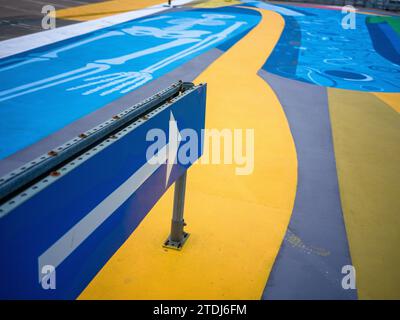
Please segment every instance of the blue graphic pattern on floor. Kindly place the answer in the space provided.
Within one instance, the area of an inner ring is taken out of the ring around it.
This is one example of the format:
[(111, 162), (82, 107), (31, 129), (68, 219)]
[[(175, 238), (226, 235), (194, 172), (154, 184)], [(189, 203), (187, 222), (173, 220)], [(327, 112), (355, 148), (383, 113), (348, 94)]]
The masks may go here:
[[(395, 58), (387, 59), (376, 51), (367, 26), (366, 20), (367, 16), (362, 14), (356, 14), (356, 29), (343, 29), (342, 20), (345, 15), (340, 11), (302, 8), (302, 12), (308, 12), (310, 15), (296, 16), (285, 16), (285, 28), (278, 43), (273, 52), (263, 67), (267, 71), (285, 77), (322, 86), (343, 88), (353, 90), (377, 92), (400, 92), (400, 65), (394, 63)], [(296, 10), (295, 6), (291, 9)]]
[(0, 160), (32, 144), (64, 127), (74, 121), (98, 109), (145, 84), (169, 72), (195, 57), (226, 42), (232, 44), (231, 39), (237, 40), (260, 21), (260, 14), (254, 10), (230, 7), (232, 8), (198, 9), (165, 13), (131, 21), (82, 36), (0, 60)]

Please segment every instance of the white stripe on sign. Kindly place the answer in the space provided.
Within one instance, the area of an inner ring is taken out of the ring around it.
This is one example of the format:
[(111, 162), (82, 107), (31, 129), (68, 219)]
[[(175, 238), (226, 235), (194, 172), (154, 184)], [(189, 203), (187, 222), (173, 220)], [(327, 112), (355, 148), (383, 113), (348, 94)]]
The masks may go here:
[(42, 275), (41, 272), (43, 266), (50, 265), (56, 268), (88, 237), (108, 218), (149, 178), (161, 165), (166, 162), (168, 147), (168, 143), (160, 150), (158, 154), (154, 156), (132, 175), (119, 187), (100, 203), (65, 234), (42, 254), (38, 257), (39, 275), (39, 282), (41, 282)]

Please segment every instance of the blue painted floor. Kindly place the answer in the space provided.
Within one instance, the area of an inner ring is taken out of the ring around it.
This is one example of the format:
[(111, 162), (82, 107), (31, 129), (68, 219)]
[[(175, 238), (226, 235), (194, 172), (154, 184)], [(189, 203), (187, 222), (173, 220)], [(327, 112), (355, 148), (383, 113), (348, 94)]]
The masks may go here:
[(261, 17), (254, 11), (242, 8), (222, 8), (218, 9), (204, 9), (170, 12), (128, 22), (96, 32), (19, 55), (0, 60), (0, 160), (34, 143), (80, 118), (102, 107), (116, 99), (161, 76), (208, 50), (238, 37), (256, 25)]
[[(342, 19), (346, 16), (337, 10), (324, 10), (309, 8), (301, 8), (302, 15), (284, 15), (286, 25), (283, 33), (276, 47), (263, 68), (269, 72), (285, 77), (300, 81), (327, 87), (334, 87), (353, 90), (379, 92), (400, 92), (400, 66), (391, 60), (387, 59), (376, 51), (367, 26), (367, 15), (356, 13), (355, 18), (355, 29), (346, 29), (342, 27)], [(294, 11), (299, 10), (295, 7), (289, 8)]]

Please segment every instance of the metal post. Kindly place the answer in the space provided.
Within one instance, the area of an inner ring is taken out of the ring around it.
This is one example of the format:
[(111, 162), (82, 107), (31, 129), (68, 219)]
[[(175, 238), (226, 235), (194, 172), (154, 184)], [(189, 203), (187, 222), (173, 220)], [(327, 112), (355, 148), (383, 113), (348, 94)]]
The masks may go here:
[(189, 236), (189, 234), (184, 231), (185, 222), (183, 217), (184, 211), (185, 189), (186, 185), (186, 178), (187, 174), (185, 170), (185, 173), (179, 178), (175, 182), (174, 198), (173, 211), (173, 215), (171, 225), (171, 232), (169, 238), (165, 241), (164, 246), (170, 248), (180, 250), (183, 246)]

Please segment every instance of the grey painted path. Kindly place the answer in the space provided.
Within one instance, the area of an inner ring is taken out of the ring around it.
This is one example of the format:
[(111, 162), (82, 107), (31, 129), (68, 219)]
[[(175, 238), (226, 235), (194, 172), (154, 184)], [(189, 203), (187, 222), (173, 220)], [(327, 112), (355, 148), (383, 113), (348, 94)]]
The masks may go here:
[[(0, 0), (0, 41), (32, 33), (43, 31), (42, 26), (42, 20), (44, 15), (42, 13), (42, 7), (46, 5), (53, 5), (57, 10), (77, 6), (103, 1), (105, 0)], [(57, 19), (56, 22), (58, 27), (76, 23), (81, 21)]]
[(277, 95), (282, 105), (290, 126), (296, 147), (298, 162), (298, 182), (295, 203), (288, 229), (272, 270), (262, 297), (264, 299), (357, 299), (356, 290), (344, 290), (340, 284), (344, 275), (341, 272), (343, 265), (351, 265), (351, 261), (342, 212), (333, 146), (326, 88), (312, 85), (280, 77), (260, 69), (259, 75), (270, 85)]

